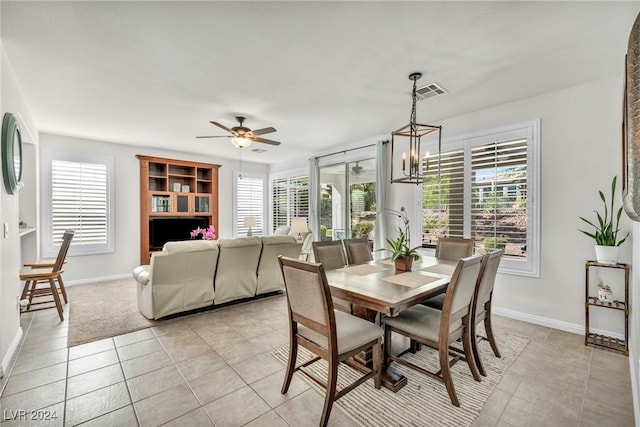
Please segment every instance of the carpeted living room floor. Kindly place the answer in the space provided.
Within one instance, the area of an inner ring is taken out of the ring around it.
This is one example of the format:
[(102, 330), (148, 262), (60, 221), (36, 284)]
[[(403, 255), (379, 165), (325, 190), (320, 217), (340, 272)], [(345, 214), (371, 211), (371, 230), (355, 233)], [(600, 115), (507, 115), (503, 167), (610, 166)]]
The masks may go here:
[[(0, 407), (3, 411), (2, 427), (28, 424), (15, 418), (16, 411), (23, 410), (51, 418), (37, 425), (165, 425), (196, 426), (215, 425), (286, 426), (317, 425), (323, 398), (316, 389), (296, 375), (288, 395), (280, 395), (284, 366), (281, 362), (282, 349), (287, 343), (286, 299), (281, 295), (159, 322), (151, 327), (71, 347), (67, 346), (69, 331), (69, 312), (74, 313), (74, 298), (65, 308), (65, 321), (60, 322), (54, 309), (21, 316), (24, 339), (7, 375), (1, 379)], [(506, 337), (517, 336), (523, 344), (520, 352), (504, 370), (471, 424), (475, 426), (570, 426), (634, 426), (628, 358), (614, 353), (584, 346), (584, 337), (502, 317), (494, 316), (495, 331)], [(333, 426), (371, 425), (390, 425), (381, 419), (355, 418), (347, 406), (334, 406), (330, 421)], [(420, 418), (410, 420), (413, 425), (452, 425), (451, 419), (430, 415), (426, 407)], [(442, 383), (425, 381), (419, 389), (431, 388), (433, 393), (447, 395)], [(464, 380), (458, 377), (460, 395), (464, 394)], [(377, 391), (367, 383), (360, 386), (383, 394), (388, 390)], [(107, 304), (99, 308), (106, 310), (114, 306)], [(402, 395), (392, 397), (401, 403)]]

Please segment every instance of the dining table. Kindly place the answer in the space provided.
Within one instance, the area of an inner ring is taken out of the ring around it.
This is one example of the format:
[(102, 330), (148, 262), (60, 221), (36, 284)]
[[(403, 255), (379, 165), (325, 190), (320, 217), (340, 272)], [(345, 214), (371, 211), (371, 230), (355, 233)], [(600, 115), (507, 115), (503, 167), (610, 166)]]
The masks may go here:
[[(332, 296), (350, 302), (353, 308), (352, 314), (380, 324), (382, 316), (396, 316), (405, 310), (445, 291), (457, 264), (456, 261), (427, 256), (423, 256), (419, 261), (414, 262), (410, 271), (396, 270), (394, 263), (391, 259), (372, 260), (367, 263), (351, 265), (325, 272)], [(391, 367), (385, 366), (382, 375), (382, 383), (386, 387), (396, 392), (407, 383), (407, 379)], [(372, 365), (371, 351), (356, 358), (355, 368)]]

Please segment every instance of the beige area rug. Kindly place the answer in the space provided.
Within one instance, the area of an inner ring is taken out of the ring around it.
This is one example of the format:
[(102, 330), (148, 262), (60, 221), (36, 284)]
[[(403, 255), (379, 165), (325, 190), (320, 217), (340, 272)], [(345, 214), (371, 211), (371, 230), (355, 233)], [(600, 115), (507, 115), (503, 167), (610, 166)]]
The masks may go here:
[(70, 286), (66, 287), (70, 307), (67, 346), (70, 347), (154, 326), (159, 322), (146, 319), (139, 311), (137, 306), (136, 281), (132, 278), (121, 280)]
[[(459, 408), (452, 405), (445, 388), (444, 384), (395, 363), (391, 365), (408, 378), (408, 384), (395, 394), (384, 388), (376, 390), (371, 379), (345, 395), (335, 403), (355, 422), (363, 426), (448, 426), (455, 427), (472, 425), (487, 400), (509, 367), (517, 358), (528, 343), (530, 339), (504, 332), (498, 332), (494, 335), (503, 358), (495, 358), (488, 343), (484, 340), (479, 344), (482, 360), (488, 376), (482, 378), (482, 382), (475, 382), (466, 363), (461, 360), (452, 367), (452, 372), (455, 389), (461, 405)], [(406, 354), (404, 358), (432, 370), (438, 370), (437, 352), (424, 347), (415, 354)], [(339, 368), (338, 389), (351, 382), (360, 374), (348, 367), (341, 364)], [(326, 362), (320, 361), (307, 368), (320, 378), (326, 378)], [(277, 360), (285, 365), (288, 357), (288, 345), (276, 350), (272, 353)], [(311, 358), (311, 353), (300, 347), (298, 357), (298, 364)], [(320, 389), (317, 385), (302, 374), (297, 373), (315, 388)]]

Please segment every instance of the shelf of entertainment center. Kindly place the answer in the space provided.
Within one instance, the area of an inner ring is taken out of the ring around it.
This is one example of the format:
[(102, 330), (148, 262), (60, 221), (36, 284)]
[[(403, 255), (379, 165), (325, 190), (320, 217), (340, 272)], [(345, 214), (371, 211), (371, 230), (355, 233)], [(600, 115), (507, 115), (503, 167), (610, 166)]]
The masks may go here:
[(172, 224), (178, 233), (175, 237), (162, 232), (170, 240), (185, 240), (189, 238), (190, 227), (214, 225), (218, 229), (218, 170), (221, 165), (137, 155), (140, 162), (141, 244), (140, 262), (148, 265), (151, 254), (164, 244), (162, 235), (153, 237), (152, 223)]

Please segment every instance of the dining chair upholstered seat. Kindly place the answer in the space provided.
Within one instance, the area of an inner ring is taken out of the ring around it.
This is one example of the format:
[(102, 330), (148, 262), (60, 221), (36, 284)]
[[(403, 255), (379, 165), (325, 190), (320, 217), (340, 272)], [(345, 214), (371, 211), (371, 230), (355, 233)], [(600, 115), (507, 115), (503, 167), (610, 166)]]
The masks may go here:
[[(314, 381), (325, 388), (325, 399), (319, 426), (327, 426), (334, 400), (335, 401), (370, 378), (374, 378), (374, 386), (379, 389), (381, 385), (381, 346), (383, 330), (375, 324), (354, 316), (334, 310), (332, 298), (323, 265), (280, 256), (279, 260), (285, 284), (287, 300), (289, 324), (289, 353), (284, 382), (281, 391), (282, 395), (287, 393), (294, 373), (298, 371), (306, 375)], [(363, 374), (350, 384), (337, 391), (338, 364), (367, 349), (372, 349), (373, 357), (373, 368), (365, 370)], [(327, 381), (319, 378), (304, 368), (321, 359), (326, 360), (328, 366)], [(297, 365), (298, 346), (302, 346), (316, 356), (307, 362)]]
[[(475, 319), (472, 325), (473, 331), (471, 335), (472, 339), (472, 347), (475, 363), (481, 375), (486, 376), (486, 371), (481, 361), (477, 345), (478, 341), (484, 339), (488, 341), (496, 357), (501, 357), (497, 344), (494, 337), (491, 318), (492, 295), (498, 268), (505, 249), (496, 249), (486, 254), (487, 262), (483, 262), (483, 266), (477, 282), (472, 304), (473, 313), (471, 318)], [(444, 302), (444, 294), (440, 294), (423, 302), (426, 306), (441, 310)], [(476, 327), (483, 321), (487, 337), (477, 335)]]
[[(71, 241), (75, 234), (74, 230), (67, 230), (63, 233), (62, 242), (53, 266), (45, 267), (43, 262), (26, 263), (32, 266), (22, 268), (19, 273), (20, 279), (25, 281), (21, 296), (21, 300), (29, 300), (22, 312), (37, 311), (56, 307), (60, 320), (64, 320), (62, 304), (60, 295), (66, 304), (68, 301), (66, 292), (62, 278), (63, 268)], [(45, 298), (51, 295), (51, 299)]]
[(455, 237), (442, 237), (438, 239), (435, 254), (436, 258), (438, 258), (456, 261), (462, 258), (471, 256), (473, 253), (473, 240), (471, 239)]
[[(312, 242), (312, 246), (314, 257), (314, 262), (322, 264), (325, 271), (338, 269), (345, 267), (347, 263), (341, 240), (333, 240), (331, 241), (316, 241)], [(342, 311), (349, 313), (353, 312), (352, 304), (348, 301), (337, 298), (333, 298), (335, 308)]]
[(368, 239), (362, 238), (356, 238), (352, 239), (344, 239), (343, 242), (347, 257), (348, 264), (362, 264), (372, 260), (373, 259)]
[[(384, 365), (388, 366), (388, 361), (394, 361), (438, 380), (444, 383), (453, 405), (460, 406), (455, 390), (450, 370), (451, 366), (463, 357), (459, 354), (450, 354), (449, 347), (453, 343), (461, 339), (464, 357), (474, 378), (479, 381), (480, 377), (475, 366), (472, 351), (470, 335), (472, 331), (470, 319), (471, 315), (471, 304), (475, 287), (482, 265), (482, 256), (473, 256), (460, 259), (452, 276), (446, 292), (445, 300), (442, 311), (422, 305), (416, 305), (402, 312), (396, 317), (387, 317), (383, 320), (385, 328)], [(396, 333), (407, 337), (414, 341), (432, 348), (438, 351), (440, 370), (436, 372), (432, 372), (423, 367), (414, 364), (390, 353), (392, 346), (392, 333)]]

